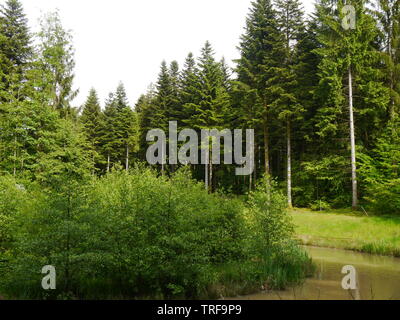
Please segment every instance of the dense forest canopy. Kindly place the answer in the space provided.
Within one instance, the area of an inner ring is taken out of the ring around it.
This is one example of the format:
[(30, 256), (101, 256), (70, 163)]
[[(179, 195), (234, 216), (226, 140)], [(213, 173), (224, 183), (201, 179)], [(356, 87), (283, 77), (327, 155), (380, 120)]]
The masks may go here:
[[(199, 57), (188, 54), (183, 67), (175, 61), (161, 63), (160, 73), (153, 86), (141, 96), (134, 106), (128, 104), (125, 87), (121, 82), (103, 105), (94, 88), (89, 92), (86, 104), (74, 109), (72, 102), (77, 93), (74, 82), (74, 52), (72, 35), (63, 26), (58, 12), (47, 14), (41, 20), (41, 32), (31, 34), (21, 3), (17, 0), (8, 0), (0, 7), (0, 173), (53, 186), (66, 177), (78, 181), (88, 176), (101, 176), (116, 170), (130, 170), (135, 163), (146, 162), (147, 131), (158, 128), (168, 131), (169, 121), (177, 121), (179, 129), (255, 129), (255, 170), (251, 176), (235, 176), (235, 165), (190, 165), (193, 178), (205, 182), (209, 192), (226, 190), (234, 194), (244, 194), (254, 189), (257, 182), (267, 176), (276, 180), (280, 188), (286, 192), (289, 206), (308, 207), (368, 207), (379, 213), (395, 213), (400, 211), (400, 48), (400, 0), (348, 1), (317, 0), (313, 15), (305, 16), (300, 0), (257, 0), (252, 2), (238, 47), (240, 57), (232, 70), (226, 62), (215, 57), (212, 45), (206, 41)], [(348, 18), (342, 8), (352, 4), (355, 15), (355, 28), (343, 29), (343, 21)], [(161, 175), (171, 175), (180, 168), (168, 163), (155, 167)]]

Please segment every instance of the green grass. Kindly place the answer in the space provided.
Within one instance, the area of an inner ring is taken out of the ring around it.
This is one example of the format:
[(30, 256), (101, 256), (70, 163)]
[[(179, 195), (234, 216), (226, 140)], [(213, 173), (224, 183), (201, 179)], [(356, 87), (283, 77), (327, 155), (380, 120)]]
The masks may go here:
[(305, 245), (310, 245), (333, 248), (354, 250), (362, 252), (385, 255), (400, 257), (400, 217), (387, 217), (367, 216), (361, 213), (354, 213), (349, 210), (334, 210), (318, 212), (314, 212), (307, 209), (294, 209), (290, 211), (293, 217), (296, 228), (296, 233), (299, 240)]

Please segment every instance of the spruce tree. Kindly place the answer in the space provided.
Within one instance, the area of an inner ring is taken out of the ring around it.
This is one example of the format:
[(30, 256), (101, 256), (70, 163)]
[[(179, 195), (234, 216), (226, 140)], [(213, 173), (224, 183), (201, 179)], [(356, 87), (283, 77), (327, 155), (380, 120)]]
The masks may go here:
[(99, 153), (100, 133), (102, 121), (102, 116), (101, 109), (96, 90), (92, 88), (89, 93), (89, 95), (84, 105), (80, 121), (82, 124), (84, 133), (89, 143), (90, 143), (92, 156), (93, 168), (98, 167), (99, 157)]
[(19, 89), (18, 84), (23, 80), (27, 65), (31, 58), (33, 51), (31, 44), (31, 37), (28, 26), (28, 22), (23, 10), (22, 3), (18, 0), (7, 0), (5, 4), (0, 6), (0, 64), (2, 85), (4, 90), (10, 90), (15, 91)]
[(110, 93), (105, 105), (105, 107), (102, 118), (102, 123), (100, 133), (100, 141), (102, 153), (107, 164), (106, 167), (106, 172), (110, 172), (112, 164), (115, 168), (124, 167), (127, 171), (129, 168), (130, 160), (132, 156), (138, 149), (138, 122), (137, 115), (129, 106), (125, 89), (123, 84), (121, 82), (114, 93)]
[(304, 109), (296, 96), (298, 83), (296, 80), (295, 66), (296, 60), (296, 49), (300, 36), (304, 29), (304, 23), (303, 12), (299, 0), (276, 0), (278, 22), (280, 30), (283, 34), (285, 53), (285, 57), (278, 71), (281, 75), (280, 83), (274, 88), (281, 96), (274, 101), (274, 106), (278, 114), (279, 119), (285, 120), (286, 125), (287, 157), (287, 190), (288, 206), (292, 208), (292, 124), (295, 119), (297, 121)]
[[(388, 92), (382, 85), (381, 79), (382, 75), (379, 69), (380, 55), (375, 45), (378, 37), (378, 29), (375, 21), (367, 12), (366, 1), (350, 1), (356, 10), (356, 16), (357, 22), (354, 30), (350, 28), (346, 31), (342, 26), (342, 22), (345, 17), (342, 13), (342, 9), (345, 3), (338, 0), (336, 9), (337, 16), (326, 15), (326, 8), (319, 6), (320, 18), (326, 26), (319, 36), (319, 40), (322, 44), (322, 48), (317, 51), (322, 58), (319, 69), (321, 79), (320, 88), (325, 94), (325, 106), (321, 109), (325, 114), (324, 120), (325, 124), (319, 124), (323, 131), (329, 130), (334, 131), (338, 130), (337, 122), (339, 117), (346, 109), (346, 100), (348, 105), (350, 141), (352, 182), (352, 205), (355, 209), (358, 205), (358, 189), (356, 159), (356, 128), (362, 137), (372, 137), (377, 129), (375, 121), (386, 108), (388, 103)], [(357, 128), (355, 123), (354, 110), (359, 114), (360, 123)], [(368, 138), (363, 143), (369, 143)], [(330, 113), (329, 118), (325, 117)]]
[[(207, 41), (201, 51), (201, 55), (198, 60), (198, 65), (197, 80), (188, 88), (194, 91), (189, 102), (184, 105), (185, 112), (188, 118), (183, 122), (189, 127), (199, 131), (203, 129), (216, 129), (223, 130), (226, 124), (226, 117), (229, 106), (229, 96), (224, 85), (224, 76), (221, 64), (215, 60), (213, 48), (209, 42)], [(204, 174), (205, 185), (208, 190), (213, 190), (213, 183), (215, 179), (213, 173), (212, 158), (208, 152), (205, 153), (209, 156), (205, 159)], [(201, 146), (202, 149), (209, 149), (211, 146)]]
[[(242, 36), (239, 48), (241, 54), (241, 58), (237, 62), (236, 70), (238, 77), (236, 88), (244, 98), (241, 108), (243, 108), (245, 122), (249, 122), (255, 127), (256, 131), (261, 131), (263, 135), (264, 157), (264, 168), (267, 176), (271, 175), (270, 154), (270, 127), (271, 105), (276, 97), (276, 90), (274, 89), (278, 79), (276, 71), (281, 65), (282, 59), (285, 55), (284, 47), (281, 45), (284, 41), (280, 31), (276, 13), (270, 0), (258, 0), (253, 2), (248, 16), (246, 22), (245, 32)], [(246, 115), (250, 115), (250, 119), (246, 119)]]
[(185, 119), (189, 119), (191, 116), (191, 110), (190, 105), (191, 103), (196, 104), (197, 102), (200, 83), (198, 76), (198, 70), (195, 59), (192, 53), (189, 53), (185, 61), (184, 67), (181, 73), (180, 80), (180, 84), (181, 88), (180, 93), (180, 101), (181, 105), (180, 112), (180, 119), (181, 117), (180, 125), (185, 125)]
[(106, 160), (106, 173), (110, 172), (112, 161), (114, 158), (115, 150), (118, 149), (119, 142), (114, 131), (115, 124), (117, 115), (117, 109), (115, 103), (114, 94), (110, 93), (107, 100), (106, 99), (105, 108), (103, 112), (103, 119), (102, 123), (100, 136), (101, 146), (102, 152)]
[(387, 78), (387, 83), (390, 90), (390, 94), (391, 98), (389, 112), (390, 120), (393, 120), (400, 112), (400, 1), (382, 0), (378, 0), (379, 7), (376, 13), (379, 20), (383, 35), (383, 48), (386, 67), (385, 71)]

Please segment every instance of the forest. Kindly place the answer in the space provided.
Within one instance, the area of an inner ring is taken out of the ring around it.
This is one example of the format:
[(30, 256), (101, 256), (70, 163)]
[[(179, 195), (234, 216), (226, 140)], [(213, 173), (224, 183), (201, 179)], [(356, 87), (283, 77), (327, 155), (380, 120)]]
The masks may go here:
[[(71, 32), (64, 29), (59, 12), (43, 14), (40, 31), (32, 34), (20, 0), (6, 0), (0, 7), (0, 208), (0, 292), (16, 297), (52, 298), (163, 297), (216, 297), (246, 292), (262, 285), (279, 288), (301, 281), (313, 270), (309, 258), (293, 241), (293, 227), (285, 209), (294, 207), (315, 209), (349, 208), (371, 212), (376, 215), (399, 215), (400, 208), (400, 0), (316, 0), (313, 14), (306, 16), (300, 0), (254, 0), (251, 4), (238, 48), (241, 57), (232, 64), (217, 57), (210, 42), (203, 44), (198, 58), (189, 52), (182, 67), (175, 61), (162, 61), (158, 76), (133, 106), (129, 104), (123, 82), (115, 85), (104, 104), (93, 87), (83, 106), (76, 106), (74, 43)], [(174, 165), (167, 162), (150, 166), (146, 161), (146, 152), (151, 144), (145, 137), (152, 128), (168, 131), (169, 121), (176, 121), (180, 129), (255, 129), (255, 171), (249, 176), (235, 176), (235, 165), (205, 164)], [(60, 284), (56, 294), (40, 291), (40, 270), (48, 264), (58, 264)], [(351, 19), (345, 5), (354, 7), (354, 27), (344, 28), (343, 21)]]

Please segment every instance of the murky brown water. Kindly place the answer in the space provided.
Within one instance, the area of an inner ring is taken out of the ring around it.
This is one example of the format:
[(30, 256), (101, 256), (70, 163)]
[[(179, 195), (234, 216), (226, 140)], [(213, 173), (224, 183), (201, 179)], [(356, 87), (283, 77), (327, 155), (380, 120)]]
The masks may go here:
[[(357, 299), (366, 300), (400, 300), (400, 259), (360, 253), (349, 251), (324, 248), (308, 247), (305, 249), (309, 252), (318, 268), (317, 272), (313, 278), (309, 279), (301, 286), (284, 291), (274, 292), (264, 292), (257, 294), (241, 297), (238, 299), (253, 300), (275, 300), (279, 299), (286, 300), (353, 300)], [(358, 291), (347, 291), (343, 289), (341, 284), (344, 276), (341, 272), (344, 265), (352, 265), (357, 269)]]

